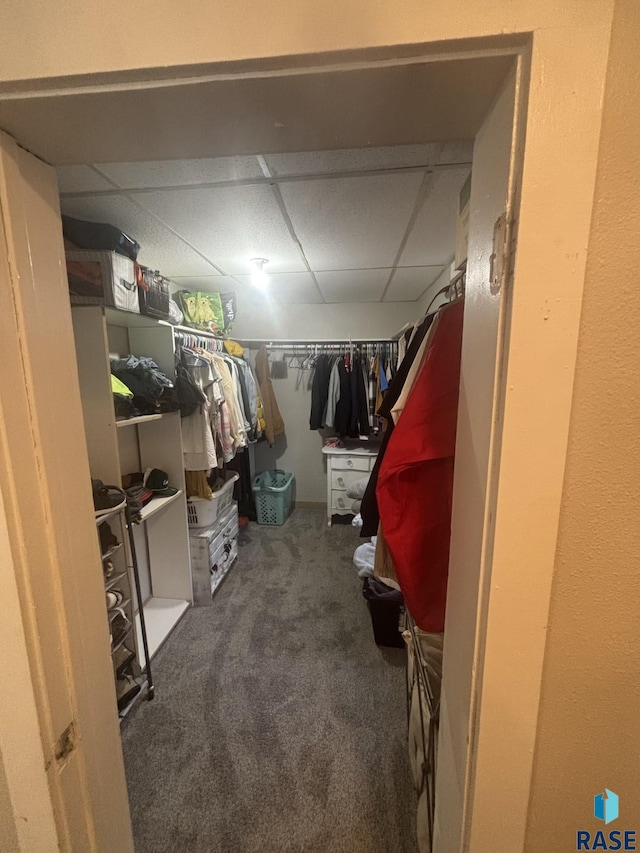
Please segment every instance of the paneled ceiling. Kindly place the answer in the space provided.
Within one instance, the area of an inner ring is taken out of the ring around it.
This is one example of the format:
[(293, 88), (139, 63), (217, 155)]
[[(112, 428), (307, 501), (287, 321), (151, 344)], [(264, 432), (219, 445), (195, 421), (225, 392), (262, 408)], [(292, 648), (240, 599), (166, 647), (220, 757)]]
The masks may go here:
[(191, 289), (240, 291), (249, 296), (260, 294), (251, 281), (251, 258), (268, 258), (269, 292), (275, 301), (306, 304), (351, 302), (408, 301), (419, 299), (453, 257), (459, 191), (470, 170), (472, 142), (453, 142), (358, 149), (165, 161), (58, 166), (62, 211), (70, 216), (115, 224), (141, 244), (140, 263), (160, 270), (178, 285)]

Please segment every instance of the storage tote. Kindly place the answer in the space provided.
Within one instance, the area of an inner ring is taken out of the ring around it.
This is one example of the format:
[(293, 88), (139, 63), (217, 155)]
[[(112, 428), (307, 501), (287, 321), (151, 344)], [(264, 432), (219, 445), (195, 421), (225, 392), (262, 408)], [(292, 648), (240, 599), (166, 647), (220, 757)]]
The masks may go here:
[(226, 483), (219, 489), (214, 491), (211, 499), (192, 497), (187, 500), (188, 525), (193, 528), (205, 528), (215, 524), (216, 520), (230, 505), (232, 501), (234, 484), (240, 476), (235, 472), (226, 471), (225, 475)]
[(139, 314), (139, 305), (138, 288), (133, 260), (118, 253), (107, 251), (66, 251), (66, 258), (68, 281), (72, 304), (103, 305)]
[(294, 474), (279, 470), (261, 472), (253, 481), (252, 488), (256, 504), (257, 516), (257, 522), (261, 525), (283, 525), (291, 511)]
[(141, 276), (138, 280), (139, 290), (140, 313), (158, 319), (169, 321), (170, 317), (169, 307), (170, 303), (169, 280), (163, 277), (159, 272), (143, 268)]
[(189, 537), (191, 560), (191, 570), (194, 605), (211, 605), (213, 595), (235, 561), (238, 553), (238, 510), (237, 503), (233, 502), (219, 517), (214, 525), (204, 528), (191, 529)]

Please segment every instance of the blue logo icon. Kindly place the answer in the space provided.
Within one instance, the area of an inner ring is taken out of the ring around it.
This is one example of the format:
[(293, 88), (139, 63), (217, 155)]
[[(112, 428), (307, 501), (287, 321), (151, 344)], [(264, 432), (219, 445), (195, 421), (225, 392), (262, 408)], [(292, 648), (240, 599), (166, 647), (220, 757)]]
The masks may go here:
[(599, 794), (594, 797), (594, 816), (598, 819), (602, 820), (607, 825), (619, 817), (619, 799), (617, 795), (605, 787), (605, 792)]

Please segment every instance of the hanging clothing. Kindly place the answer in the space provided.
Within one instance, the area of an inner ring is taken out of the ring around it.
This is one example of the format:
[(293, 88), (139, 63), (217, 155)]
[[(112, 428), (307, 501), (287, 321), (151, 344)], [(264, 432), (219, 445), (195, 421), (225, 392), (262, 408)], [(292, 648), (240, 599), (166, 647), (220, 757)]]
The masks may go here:
[(309, 425), (311, 430), (316, 430), (322, 428), (327, 405), (330, 379), (333, 365), (332, 360), (328, 355), (321, 354), (316, 359), (311, 392), (311, 409)]
[(276, 437), (285, 433), (284, 422), (279, 410), (269, 371), (268, 353), (266, 347), (262, 346), (256, 357), (256, 374), (263, 403), (265, 423), (265, 435), (269, 444), (273, 446)]
[(339, 363), (342, 359), (338, 358), (333, 360), (330, 376), (328, 389), (326, 409), (323, 420), (324, 424), (327, 428), (333, 429), (335, 425), (336, 408), (338, 404), (340, 395), (340, 376)]
[(346, 358), (340, 358), (338, 362), (339, 386), (339, 394), (336, 406), (334, 420), (334, 429), (342, 437), (348, 435), (349, 431), (351, 411), (351, 390), (350, 375), (346, 363)]
[(357, 438), (361, 435), (370, 435), (368, 395), (368, 378), (360, 355), (355, 353), (351, 362), (350, 385), (350, 414), (348, 436)]
[(462, 300), (440, 309), (438, 323), (428, 348), (426, 358), (402, 414), (392, 434), (380, 469), (376, 491), (380, 513), (381, 525), (407, 607), (421, 630), (438, 633), (444, 630), (449, 553), (453, 481), (464, 307)]
[(376, 535), (380, 518), (376, 493), (376, 489), (379, 471), (393, 430), (394, 425), (391, 415), (391, 408), (396, 402), (402, 390), (410, 368), (424, 338), (427, 334), (434, 320), (434, 315), (427, 315), (418, 326), (412, 343), (407, 351), (403, 362), (390, 383), (382, 404), (377, 413), (386, 420), (386, 427), (376, 461), (362, 501), (361, 512), (363, 523), (360, 535), (364, 538)]

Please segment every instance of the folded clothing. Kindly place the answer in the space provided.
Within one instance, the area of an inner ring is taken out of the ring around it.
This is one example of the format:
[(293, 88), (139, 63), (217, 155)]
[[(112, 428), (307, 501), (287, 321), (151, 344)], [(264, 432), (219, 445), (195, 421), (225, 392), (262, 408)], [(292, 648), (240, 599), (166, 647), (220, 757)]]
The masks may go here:
[(347, 487), (346, 493), (348, 497), (355, 500), (362, 501), (365, 492), (369, 481), (370, 475), (367, 475), (354, 483)]

